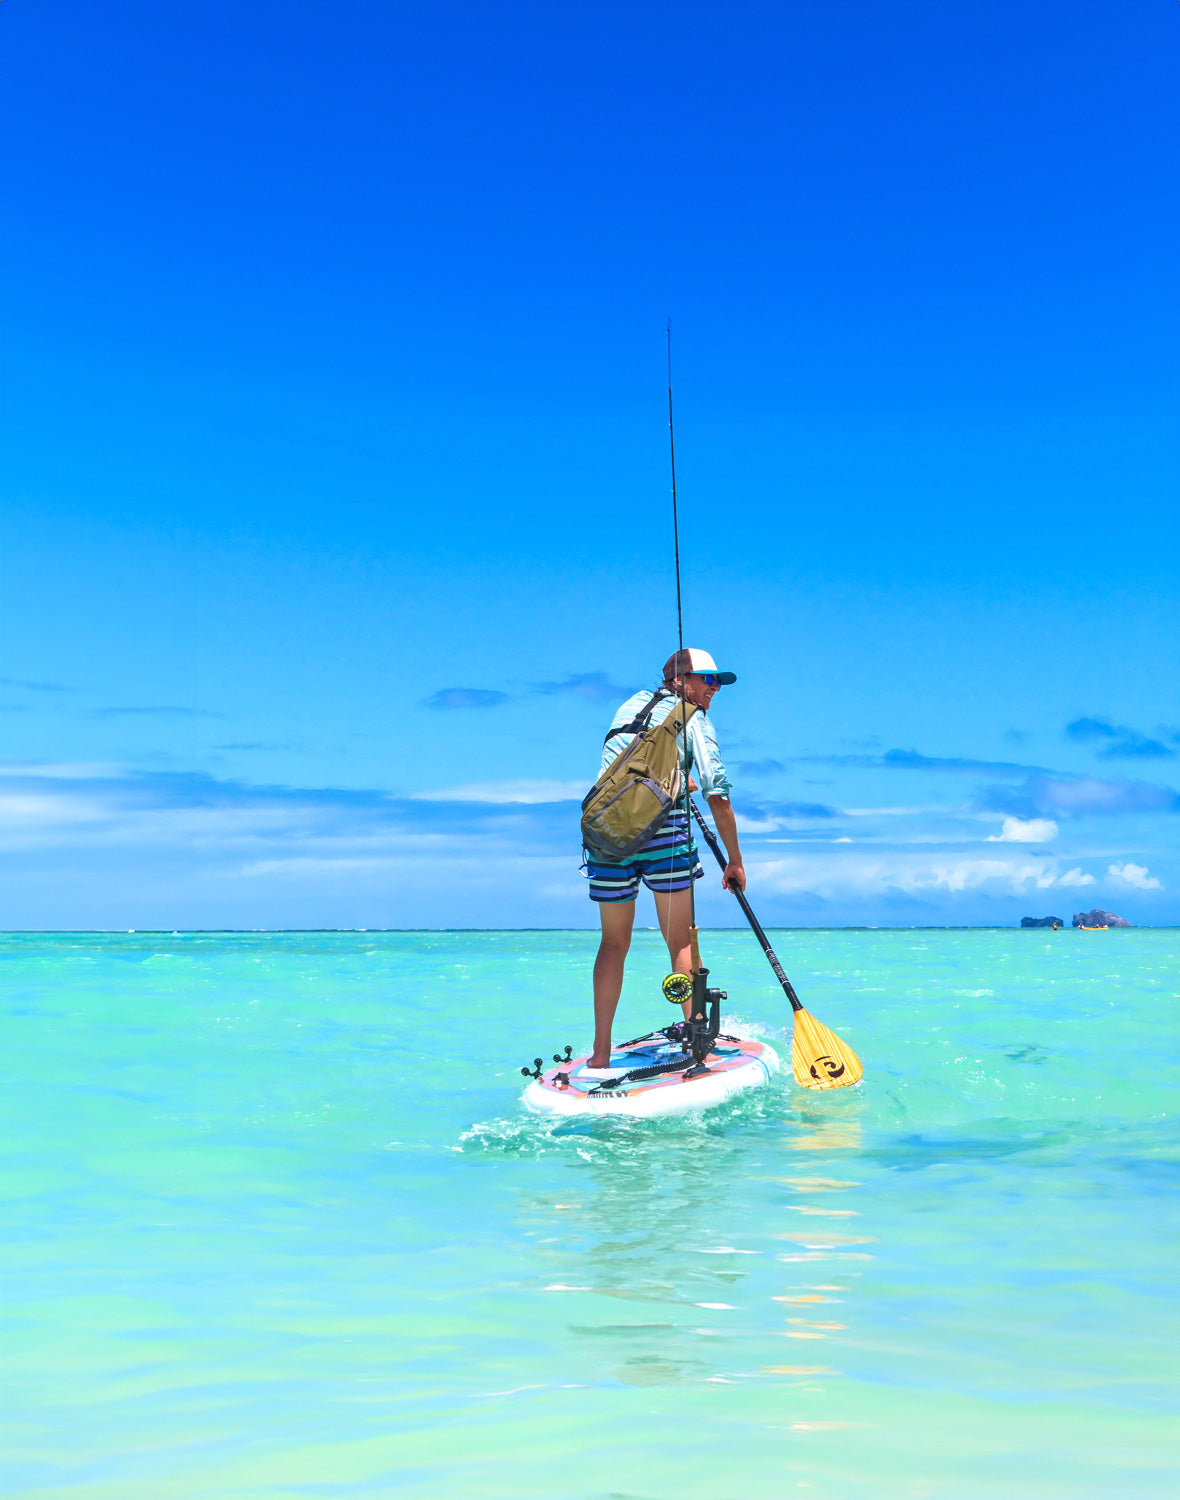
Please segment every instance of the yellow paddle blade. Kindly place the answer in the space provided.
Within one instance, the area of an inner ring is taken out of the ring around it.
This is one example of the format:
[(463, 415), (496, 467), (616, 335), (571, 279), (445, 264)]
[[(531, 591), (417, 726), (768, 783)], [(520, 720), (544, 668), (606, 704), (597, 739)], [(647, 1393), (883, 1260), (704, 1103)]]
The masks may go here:
[(856, 1083), (863, 1077), (863, 1067), (856, 1054), (829, 1029), (804, 1010), (795, 1012), (792, 1052), (793, 1071), (796, 1082), (802, 1086), (817, 1089), (845, 1087)]

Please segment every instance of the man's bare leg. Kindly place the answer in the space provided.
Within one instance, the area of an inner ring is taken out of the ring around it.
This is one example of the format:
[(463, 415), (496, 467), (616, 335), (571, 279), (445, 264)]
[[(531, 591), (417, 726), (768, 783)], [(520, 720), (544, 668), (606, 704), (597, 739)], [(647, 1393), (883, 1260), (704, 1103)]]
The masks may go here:
[(595, 1040), (588, 1066), (603, 1067), (609, 1066), (611, 1046), (611, 1030), (623, 983), (625, 961), (630, 945), (636, 902), (598, 903), (602, 933), (593, 975), (594, 991)]
[[(692, 915), (691, 891), (686, 890), (655, 895), (655, 901), (660, 928), (666, 942), (672, 971), (692, 976), (692, 964), (690, 934)], [(691, 1013), (691, 1001), (685, 1001), (682, 1006), (685, 1020), (689, 1020)]]

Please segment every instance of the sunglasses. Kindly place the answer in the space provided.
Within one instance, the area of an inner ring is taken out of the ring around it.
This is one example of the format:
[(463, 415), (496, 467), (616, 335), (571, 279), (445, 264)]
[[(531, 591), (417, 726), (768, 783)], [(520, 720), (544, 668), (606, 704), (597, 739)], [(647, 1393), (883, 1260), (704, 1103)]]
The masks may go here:
[(719, 678), (718, 674), (706, 672), (699, 674), (702, 678), (705, 685), (710, 688), (716, 688), (720, 686)]

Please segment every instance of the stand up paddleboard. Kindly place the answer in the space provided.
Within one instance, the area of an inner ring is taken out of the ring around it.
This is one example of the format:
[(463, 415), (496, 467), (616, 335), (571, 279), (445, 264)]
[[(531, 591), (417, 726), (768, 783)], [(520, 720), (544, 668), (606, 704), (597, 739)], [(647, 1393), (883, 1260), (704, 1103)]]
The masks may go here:
[(694, 1063), (692, 1052), (685, 1049), (684, 1027), (678, 1024), (613, 1047), (608, 1068), (588, 1068), (587, 1057), (573, 1058), (569, 1047), (565, 1059), (554, 1056), (555, 1067), (543, 1071), (540, 1058), (534, 1060), (534, 1072), (522, 1069), (531, 1079), (523, 1094), (524, 1103), (534, 1111), (566, 1116), (619, 1115), (649, 1118), (683, 1113), (720, 1104), (740, 1092), (766, 1083), (779, 1069), (779, 1059), (773, 1048), (762, 1042), (718, 1034), (713, 1041), (703, 1067)]
[(545, 1070), (539, 1057), (521, 1072), (531, 1079), (524, 1092), (524, 1101), (531, 1109), (564, 1115), (617, 1114), (646, 1117), (675, 1114), (719, 1104), (742, 1090), (765, 1083), (779, 1067), (778, 1056), (768, 1044), (721, 1034), (720, 1007), (726, 992), (708, 986), (709, 970), (700, 965), (691, 977), (678, 973), (669, 974), (662, 987), (665, 998), (674, 1003), (689, 1001), (690, 1018), (612, 1048), (609, 1067), (589, 1068), (588, 1057), (572, 1058), (572, 1047), (566, 1046), (564, 1058), (554, 1053), (555, 1068)]

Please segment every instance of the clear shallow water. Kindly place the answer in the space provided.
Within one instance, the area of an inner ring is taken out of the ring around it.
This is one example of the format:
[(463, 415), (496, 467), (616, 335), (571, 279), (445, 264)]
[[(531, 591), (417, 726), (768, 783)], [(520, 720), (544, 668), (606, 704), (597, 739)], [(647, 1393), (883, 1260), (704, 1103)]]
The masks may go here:
[[(591, 933), (19, 935), (3, 941), (3, 1312), (5, 1493), (98, 1500), (406, 1495), (430, 1500), (570, 1496), (583, 1500), (723, 1500), (1173, 1496), (1177, 1488), (1177, 1014), (1180, 931), (793, 931), (774, 938), (806, 1004), (863, 1055), (867, 1078), (858, 1090), (804, 1095), (787, 1078), (697, 1119), (552, 1125), (519, 1112), (520, 1062), (587, 1039)], [(750, 935), (709, 933), (705, 957), (730, 995), (730, 1017), (789, 1050), (786, 1007)], [(638, 934), (618, 1034), (664, 1023), (659, 941)]]

